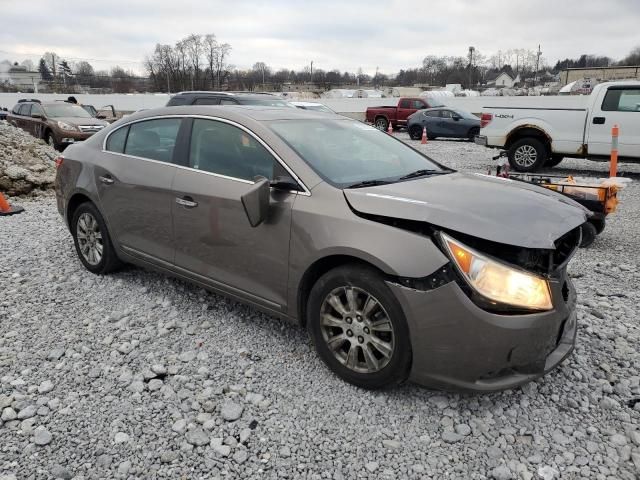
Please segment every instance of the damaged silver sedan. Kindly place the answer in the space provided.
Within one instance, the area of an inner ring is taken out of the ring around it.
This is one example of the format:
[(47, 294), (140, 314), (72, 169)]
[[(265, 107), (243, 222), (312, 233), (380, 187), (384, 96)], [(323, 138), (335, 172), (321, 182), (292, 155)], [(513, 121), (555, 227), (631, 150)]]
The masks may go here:
[(483, 391), (511, 388), (549, 372), (572, 352), (576, 335), (575, 291), (565, 269), (579, 243), (586, 212), (581, 206), (552, 191), (507, 180), (457, 172), (443, 166), (375, 128), (341, 117), (302, 110), (261, 107), (205, 106), (147, 110), (117, 122), (80, 145), (71, 146), (57, 162), (57, 203), (73, 236), (79, 259), (87, 269), (100, 275), (115, 270), (125, 262), (158, 269), (306, 326), (322, 361), (345, 381), (366, 388), (390, 387), (408, 379), (435, 388)]

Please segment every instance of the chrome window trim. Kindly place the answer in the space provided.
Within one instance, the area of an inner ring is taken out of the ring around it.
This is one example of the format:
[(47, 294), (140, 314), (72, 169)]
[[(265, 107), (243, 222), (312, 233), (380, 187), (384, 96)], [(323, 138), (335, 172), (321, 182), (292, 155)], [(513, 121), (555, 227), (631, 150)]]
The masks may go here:
[(164, 162), (112, 151), (106, 150), (106, 144), (110, 136), (117, 131), (132, 124), (150, 120), (174, 118), (189, 118), (219, 121), (226, 123), (241, 129), (250, 135), (259, 142), (296, 181), (304, 190), (302, 191), (291, 191), (289, 192), (307, 196), (311, 196), (311, 192), (304, 183), (270, 146), (257, 135), (246, 127), (232, 120), (213, 116), (186, 114), (174, 114), (172, 115), (161, 115), (143, 118), (129, 121), (120, 125), (115, 129), (107, 133), (102, 143), (102, 152), (112, 154), (169, 165), (188, 170), (203, 173), (221, 178), (242, 182), (243, 183), (254, 184), (256, 182), (240, 178), (227, 176), (193, 168), (175, 164), (171, 162)]

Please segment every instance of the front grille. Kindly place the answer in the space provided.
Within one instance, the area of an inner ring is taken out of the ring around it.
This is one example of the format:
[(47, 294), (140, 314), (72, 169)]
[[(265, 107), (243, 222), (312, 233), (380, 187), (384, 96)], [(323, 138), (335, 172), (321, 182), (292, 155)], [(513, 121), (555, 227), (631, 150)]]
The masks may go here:
[(553, 271), (557, 270), (566, 264), (571, 258), (577, 249), (578, 249), (581, 237), (581, 228), (577, 227), (555, 241), (555, 249), (552, 255), (552, 263), (551, 267)]
[(104, 127), (100, 125), (79, 125), (78, 127), (82, 133), (95, 133), (99, 131)]

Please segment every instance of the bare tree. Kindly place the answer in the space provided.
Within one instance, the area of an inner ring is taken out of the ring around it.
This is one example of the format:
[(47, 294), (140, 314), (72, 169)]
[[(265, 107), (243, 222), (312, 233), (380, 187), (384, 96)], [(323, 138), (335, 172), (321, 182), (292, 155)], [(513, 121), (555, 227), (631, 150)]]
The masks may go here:
[(197, 89), (201, 88), (201, 66), (204, 49), (202, 35), (191, 34), (183, 40), (185, 45), (192, 72), (192, 89)]
[(230, 67), (227, 62), (228, 57), (232, 47), (227, 43), (219, 43), (216, 38), (215, 34), (207, 34), (204, 39), (204, 46), (206, 59), (208, 64), (212, 87), (218, 89), (218, 90), (222, 88), (222, 83), (229, 73)]

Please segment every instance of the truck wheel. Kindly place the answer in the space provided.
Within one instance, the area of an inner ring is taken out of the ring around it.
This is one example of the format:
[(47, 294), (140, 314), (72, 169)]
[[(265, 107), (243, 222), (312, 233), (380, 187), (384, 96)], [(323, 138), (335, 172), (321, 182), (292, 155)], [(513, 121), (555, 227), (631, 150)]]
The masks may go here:
[(423, 128), (419, 125), (412, 125), (409, 129), (409, 134), (411, 139), (414, 140), (420, 140), (422, 137)]
[(520, 139), (514, 142), (509, 149), (508, 154), (509, 163), (514, 170), (521, 172), (534, 172), (541, 168), (545, 163), (548, 157), (548, 153), (543, 143), (535, 138), (528, 137)]
[(545, 162), (544, 167), (552, 168), (553, 167), (557, 166), (564, 158), (564, 156), (555, 154), (556, 155), (553, 155)]
[(595, 225), (588, 221), (581, 225), (582, 235), (582, 239), (580, 244), (580, 248), (585, 248), (590, 246), (594, 241), (596, 237), (597, 233), (597, 229)]
[(387, 119), (384, 117), (377, 117), (375, 120), (375, 127), (379, 129), (379, 130), (386, 131), (388, 128), (389, 123)]

